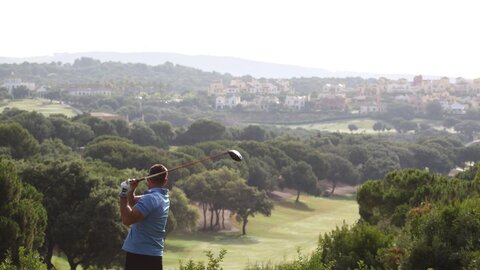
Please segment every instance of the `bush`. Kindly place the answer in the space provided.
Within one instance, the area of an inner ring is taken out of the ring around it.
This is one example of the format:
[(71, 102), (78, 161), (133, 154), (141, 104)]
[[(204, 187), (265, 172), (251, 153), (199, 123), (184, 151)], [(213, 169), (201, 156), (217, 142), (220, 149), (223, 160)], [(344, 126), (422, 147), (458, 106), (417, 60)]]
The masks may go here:
[(14, 265), (12, 257), (9, 253), (7, 257), (0, 265), (0, 270), (17, 270), (28, 269), (43, 270), (47, 270), (47, 266), (43, 263), (41, 258), (38, 252), (34, 252), (28, 253), (24, 247), (20, 247), (18, 251), (19, 253), (19, 265)]

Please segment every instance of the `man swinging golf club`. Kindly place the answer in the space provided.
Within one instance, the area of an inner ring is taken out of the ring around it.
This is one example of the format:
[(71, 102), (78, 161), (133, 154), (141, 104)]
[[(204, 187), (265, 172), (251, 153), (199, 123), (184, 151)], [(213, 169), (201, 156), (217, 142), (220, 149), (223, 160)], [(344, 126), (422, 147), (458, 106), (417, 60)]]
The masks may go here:
[(120, 211), (123, 224), (131, 226), (122, 248), (126, 253), (125, 270), (162, 270), (163, 266), (162, 259), (164, 246), (165, 232), (170, 203), (167, 186), (168, 173), (166, 167), (160, 164), (154, 164), (149, 171), (149, 177), (146, 178), (148, 189), (143, 195), (139, 196), (135, 195), (135, 190), (141, 180), (130, 179), (121, 183), (120, 202)]

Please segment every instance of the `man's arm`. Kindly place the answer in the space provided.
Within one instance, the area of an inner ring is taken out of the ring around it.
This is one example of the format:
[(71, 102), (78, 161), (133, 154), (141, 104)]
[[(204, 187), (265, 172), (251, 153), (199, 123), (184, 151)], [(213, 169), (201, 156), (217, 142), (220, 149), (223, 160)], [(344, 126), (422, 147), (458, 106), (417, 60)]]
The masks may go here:
[(135, 195), (135, 188), (132, 187), (133, 191), (131, 194), (130, 191), (127, 195), (127, 201), (129, 206), (133, 208), (135, 204), (139, 201), (142, 196), (143, 195)]
[(120, 201), (120, 209), (121, 213), (122, 223), (128, 226), (129, 225), (136, 223), (144, 219), (144, 217), (140, 211), (134, 206), (133, 208), (129, 205), (127, 203), (127, 198), (122, 198), (121, 196)]
[(134, 206), (139, 200), (142, 196), (135, 196), (135, 190), (138, 185), (138, 181), (134, 179), (135, 180), (129, 180), (130, 187), (127, 193), (127, 197), (120, 197), (120, 207), (122, 222), (123, 224), (128, 225), (141, 221), (144, 217), (140, 211)]

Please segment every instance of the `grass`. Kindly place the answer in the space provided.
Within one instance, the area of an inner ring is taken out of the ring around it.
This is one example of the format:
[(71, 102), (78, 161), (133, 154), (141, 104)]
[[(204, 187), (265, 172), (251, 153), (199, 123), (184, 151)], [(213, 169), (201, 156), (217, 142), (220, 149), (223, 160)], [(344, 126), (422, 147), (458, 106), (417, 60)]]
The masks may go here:
[[(319, 235), (332, 231), (337, 226), (341, 226), (344, 222), (351, 225), (358, 220), (358, 205), (355, 200), (344, 197), (324, 198), (313, 197), (302, 194), (299, 203), (295, 203), (293, 198), (283, 201), (276, 201), (271, 217), (265, 217), (261, 215), (250, 218), (246, 228), (247, 236), (242, 236), (240, 232), (229, 232), (221, 233), (209, 232), (175, 233), (167, 237), (164, 256), (164, 270), (178, 270), (181, 261), (185, 264), (191, 259), (195, 261), (207, 261), (204, 251), (212, 250), (216, 256), (222, 248), (226, 249), (227, 253), (221, 265), (225, 269), (233, 270), (238, 269), (243, 269), (248, 265), (260, 265), (270, 263), (274, 264), (292, 260), (297, 256), (298, 247), (303, 254), (312, 252), (317, 246)], [(57, 270), (69, 270), (68, 261), (62, 256), (53, 256), (53, 262)]]
[[(276, 125), (279, 127), (288, 127), (293, 129), (298, 128), (302, 128), (308, 130), (314, 130), (334, 132), (350, 133), (348, 125), (352, 124), (357, 125), (358, 129), (352, 133), (360, 133), (375, 134), (378, 132), (373, 129), (373, 124), (379, 120), (368, 118), (362, 118), (360, 119), (346, 119), (342, 120), (328, 121), (316, 123), (296, 125)], [(389, 132), (396, 132), (393, 129)]]
[[(292, 125), (275, 125), (278, 127), (287, 127), (293, 129), (298, 128), (302, 128), (308, 130), (315, 130), (332, 132), (351, 133), (347, 125), (353, 124), (357, 126), (358, 130), (351, 132), (357, 134), (378, 134), (378, 131), (373, 130), (373, 126), (377, 121), (384, 122), (384, 121), (367, 118), (363, 118), (361, 119), (349, 119), (330, 121), (321, 122), (308, 124)], [(431, 125), (434, 129), (441, 130), (445, 129), (442, 125), (442, 121), (416, 118), (411, 120), (419, 124), (423, 123)], [(388, 131), (382, 131), (381, 134), (391, 133), (395, 133), (397, 131), (393, 128)], [(452, 133), (456, 132), (452, 129), (447, 129), (448, 132)]]
[(36, 98), (35, 99), (31, 99), (9, 100), (7, 103), (0, 106), (0, 113), (7, 107), (12, 108), (17, 108), (22, 110), (31, 111), (36, 111), (45, 115), (46, 116), (53, 114), (63, 114), (67, 116), (67, 117), (71, 117), (77, 115), (77, 111), (71, 107), (67, 105), (59, 103), (55, 101), (51, 103), (48, 99)]
[(246, 229), (248, 234), (242, 237), (241, 232), (227, 233), (196, 232), (170, 235), (166, 241), (164, 260), (165, 269), (178, 269), (179, 261), (186, 263), (190, 258), (196, 261), (206, 261), (204, 251), (212, 250), (216, 255), (222, 247), (228, 251), (221, 266), (225, 269), (244, 269), (247, 264), (264, 263), (270, 262), (277, 263), (293, 259), (297, 254), (297, 248), (301, 249), (303, 253), (309, 253), (316, 248), (319, 235), (330, 231), (344, 222), (351, 224), (358, 220), (358, 206), (354, 200), (344, 200), (328, 199), (305, 196), (301, 196), (301, 203), (297, 204), (292, 200), (277, 202), (270, 217), (256, 216), (250, 219)]

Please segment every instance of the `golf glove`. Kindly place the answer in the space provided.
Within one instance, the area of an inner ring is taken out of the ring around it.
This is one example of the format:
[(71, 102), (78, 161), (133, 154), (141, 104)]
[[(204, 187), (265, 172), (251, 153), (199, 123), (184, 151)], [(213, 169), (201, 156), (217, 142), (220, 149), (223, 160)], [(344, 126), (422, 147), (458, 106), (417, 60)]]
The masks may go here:
[(130, 180), (125, 180), (127, 181), (123, 181), (120, 186), (121, 188), (121, 190), (119, 194), (120, 197), (125, 198), (127, 197), (127, 194), (130, 189)]

